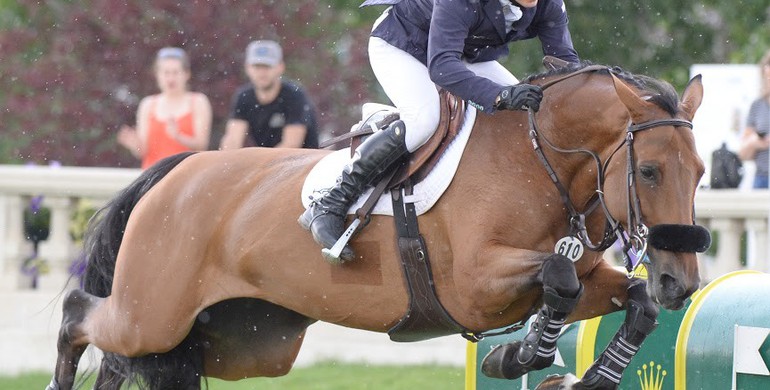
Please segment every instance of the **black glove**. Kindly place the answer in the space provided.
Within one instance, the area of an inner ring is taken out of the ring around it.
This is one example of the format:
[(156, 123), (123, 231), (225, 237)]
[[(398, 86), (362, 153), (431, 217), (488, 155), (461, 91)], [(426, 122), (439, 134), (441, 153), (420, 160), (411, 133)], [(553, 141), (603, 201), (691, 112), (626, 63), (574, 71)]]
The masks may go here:
[(538, 86), (529, 84), (518, 84), (513, 86), (505, 87), (498, 96), (499, 99), (496, 105), (496, 108), (502, 110), (526, 110), (527, 108), (531, 108), (535, 111), (539, 111), (540, 103), (543, 97), (542, 89)]

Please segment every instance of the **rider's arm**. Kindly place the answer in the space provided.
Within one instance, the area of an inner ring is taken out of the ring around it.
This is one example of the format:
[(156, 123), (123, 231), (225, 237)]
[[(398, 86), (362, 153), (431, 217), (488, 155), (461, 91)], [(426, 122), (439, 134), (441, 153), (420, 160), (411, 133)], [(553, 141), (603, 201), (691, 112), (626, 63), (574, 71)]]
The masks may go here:
[(468, 8), (472, 7), (469, 1), (445, 0), (436, 0), (434, 4), (428, 41), (428, 67), (431, 79), (435, 83), (469, 102), (476, 107), (486, 112), (493, 112), (495, 100), (504, 87), (484, 77), (478, 76), (467, 68), (461, 59), (466, 40), (472, 27), (477, 21), (479, 9), (475, 13)]
[(552, 0), (543, 4), (545, 8), (540, 15), (542, 15), (531, 27), (532, 33), (536, 34), (541, 42), (544, 55), (550, 55), (569, 62), (579, 62), (578, 54), (574, 48), (568, 25), (568, 18), (563, 0)]

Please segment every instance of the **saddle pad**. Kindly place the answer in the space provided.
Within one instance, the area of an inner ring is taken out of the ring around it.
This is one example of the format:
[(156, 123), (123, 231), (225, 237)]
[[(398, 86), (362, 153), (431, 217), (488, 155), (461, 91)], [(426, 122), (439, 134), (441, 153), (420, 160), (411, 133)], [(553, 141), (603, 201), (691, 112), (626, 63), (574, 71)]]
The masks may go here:
[[(476, 109), (469, 106), (466, 111), (464, 123), (456, 138), (453, 140), (428, 176), (414, 186), (413, 195), (405, 198), (405, 202), (415, 204), (417, 215), (424, 214), (434, 205), (449, 186), (459, 165), (460, 160), (471, 133), (476, 116)], [(319, 161), (306, 178), (301, 193), (301, 200), (305, 208), (309, 207), (312, 197), (321, 196), (325, 190), (333, 186), (345, 166), (350, 160), (350, 149), (346, 148), (333, 152)], [(390, 193), (386, 191), (381, 197), (371, 213), (381, 215), (393, 215)], [(348, 214), (354, 214), (357, 209), (361, 207), (374, 189), (370, 188), (348, 209)]]

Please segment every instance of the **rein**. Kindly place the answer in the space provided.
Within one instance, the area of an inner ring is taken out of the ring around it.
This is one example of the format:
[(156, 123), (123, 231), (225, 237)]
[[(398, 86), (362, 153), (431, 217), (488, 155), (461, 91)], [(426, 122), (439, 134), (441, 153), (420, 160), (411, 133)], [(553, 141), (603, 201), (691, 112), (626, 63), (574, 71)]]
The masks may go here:
[[(614, 150), (603, 164), (597, 152), (581, 148), (573, 149), (561, 149), (540, 135), (535, 116), (535, 112), (528, 108), (529, 128), (529, 135), (535, 152), (557, 189), (569, 215), (570, 234), (574, 235), (584, 245), (593, 251), (601, 251), (610, 247), (617, 237), (623, 244), (623, 255), (625, 268), (630, 277), (641, 260), (645, 258), (648, 244), (649, 230), (642, 219), (640, 200), (636, 190), (636, 174), (633, 143), (635, 133), (664, 126), (685, 127), (692, 129), (694, 125), (689, 121), (676, 118), (653, 120), (637, 124), (631, 123), (626, 130), (626, 137)], [(554, 169), (547, 159), (540, 145), (540, 139), (551, 149), (559, 153), (587, 153), (594, 161), (597, 167), (596, 197), (585, 213), (578, 212), (571, 199), (567, 190), (560, 181)], [(617, 219), (612, 216), (604, 198), (604, 189), (605, 175), (611, 160), (625, 144), (627, 151), (627, 189), (628, 233)], [(603, 237), (597, 244), (593, 243), (588, 235), (585, 219), (597, 207), (596, 202), (600, 205), (605, 215), (606, 225)], [(540, 86), (544, 90), (562, 81), (584, 73), (607, 70), (614, 79), (618, 78), (609, 67), (598, 65), (591, 65), (548, 82)], [(627, 252), (632, 249), (636, 251), (637, 263), (633, 261)]]

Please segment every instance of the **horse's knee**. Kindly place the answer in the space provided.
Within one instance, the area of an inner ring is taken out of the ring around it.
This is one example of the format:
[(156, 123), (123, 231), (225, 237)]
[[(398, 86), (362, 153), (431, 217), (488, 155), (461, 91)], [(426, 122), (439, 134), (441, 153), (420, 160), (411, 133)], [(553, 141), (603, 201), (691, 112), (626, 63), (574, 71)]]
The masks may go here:
[(573, 262), (565, 256), (558, 254), (551, 254), (544, 262), (541, 269), (540, 276), (543, 286), (555, 290), (559, 296), (571, 298), (575, 297), (581, 291), (581, 285), (578, 279)]

